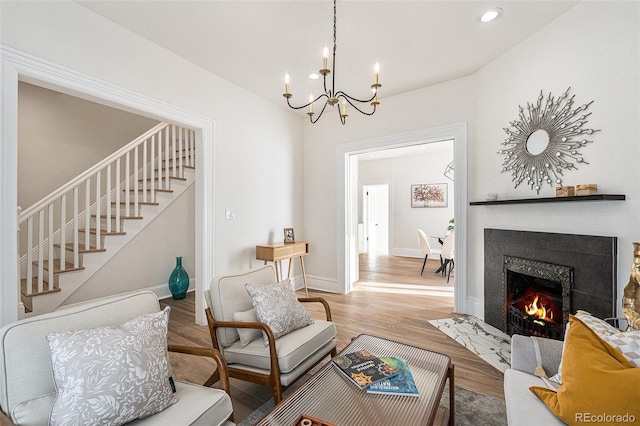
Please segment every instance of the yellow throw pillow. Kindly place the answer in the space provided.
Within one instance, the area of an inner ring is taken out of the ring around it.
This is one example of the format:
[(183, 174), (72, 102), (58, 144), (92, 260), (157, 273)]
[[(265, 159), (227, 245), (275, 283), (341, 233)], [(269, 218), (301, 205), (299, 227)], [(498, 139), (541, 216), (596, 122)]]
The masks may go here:
[(563, 384), (556, 392), (542, 387), (531, 387), (530, 390), (540, 398), (555, 415), (569, 425), (633, 423), (640, 420), (640, 393), (637, 388), (640, 381), (640, 370), (630, 362), (618, 351), (602, 339), (592, 330), (576, 317), (570, 316), (570, 325), (566, 338), (566, 344), (563, 356)]

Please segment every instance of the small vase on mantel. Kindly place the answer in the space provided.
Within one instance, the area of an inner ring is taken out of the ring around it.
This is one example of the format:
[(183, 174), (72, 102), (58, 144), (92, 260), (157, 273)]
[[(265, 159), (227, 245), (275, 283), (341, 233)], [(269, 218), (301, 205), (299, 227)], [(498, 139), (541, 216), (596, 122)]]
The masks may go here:
[(182, 257), (176, 257), (176, 265), (170, 276), (168, 284), (174, 300), (176, 300), (185, 298), (189, 285), (189, 277), (186, 271), (182, 265)]

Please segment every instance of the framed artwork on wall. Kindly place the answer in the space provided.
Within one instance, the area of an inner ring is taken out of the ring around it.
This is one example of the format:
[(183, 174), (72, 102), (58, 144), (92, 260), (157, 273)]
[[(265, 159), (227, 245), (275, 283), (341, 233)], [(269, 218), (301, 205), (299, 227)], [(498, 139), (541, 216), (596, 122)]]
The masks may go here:
[(448, 187), (447, 183), (439, 183), (437, 184), (421, 184), (411, 185), (411, 207), (414, 208), (439, 207), (448, 207)]

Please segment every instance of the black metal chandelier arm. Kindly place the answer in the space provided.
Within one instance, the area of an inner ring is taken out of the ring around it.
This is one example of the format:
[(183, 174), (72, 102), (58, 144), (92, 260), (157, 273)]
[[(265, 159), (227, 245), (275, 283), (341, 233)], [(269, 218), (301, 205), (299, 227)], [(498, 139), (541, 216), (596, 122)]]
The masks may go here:
[[(345, 94), (343, 94), (339, 96), (343, 98), (349, 103), (349, 104), (359, 112), (365, 115), (369, 115), (369, 116), (374, 114), (376, 110), (376, 105), (373, 105), (373, 110), (370, 112), (366, 112), (359, 108), (356, 104), (351, 101), (350, 97), (346, 96), (342, 96)], [(368, 101), (358, 101), (364, 103)]]
[(350, 101), (354, 101), (360, 103), (367, 103), (373, 101), (374, 99), (377, 95), (377, 91), (373, 94), (371, 98), (364, 100), (358, 99), (351, 96), (342, 91), (338, 91), (335, 96), (337, 98), (342, 97), (347, 99), (352, 106), (354, 104)]
[(318, 115), (314, 121), (313, 116), (311, 113), (309, 116), (311, 123), (314, 124), (318, 121), (324, 112), (327, 106), (327, 105), (326, 101), (323, 107)]
[[(306, 108), (320, 99), (324, 97), (328, 99), (329, 97), (326, 93), (321, 95), (320, 95), (315, 99), (302, 106), (295, 106), (291, 105), (290, 100), (290, 98), (285, 98), (287, 99), (287, 103), (289, 107), (296, 110)], [(325, 106), (326, 108), (326, 103)]]

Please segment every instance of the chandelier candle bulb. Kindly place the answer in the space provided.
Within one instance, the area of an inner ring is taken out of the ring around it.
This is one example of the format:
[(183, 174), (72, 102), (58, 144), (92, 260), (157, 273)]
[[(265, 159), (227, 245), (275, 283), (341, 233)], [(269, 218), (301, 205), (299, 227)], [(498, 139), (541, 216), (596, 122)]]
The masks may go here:
[(326, 45), (323, 50), (323, 64), (322, 69), (327, 69), (328, 67), (328, 48)]
[(378, 62), (376, 62), (376, 63), (374, 66), (375, 79), (374, 84), (377, 85), (379, 84), (379, 78), (380, 66)]
[(348, 117), (347, 110), (347, 105), (346, 100), (343, 99), (342, 106), (342, 114), (340, 114), (344, 117)]
[(291, 97), (290, 90), (290, 77), (288, 73), (285, 73), (284, 79), (285, 85), (285, 92), (283, 96), (287, 97)]
[(310, 94), (309, 99), (310, 104), (309, 106), (309, 110), (308, 114), (310, 115), (314, 114), (313, 109), (313, 94)]

